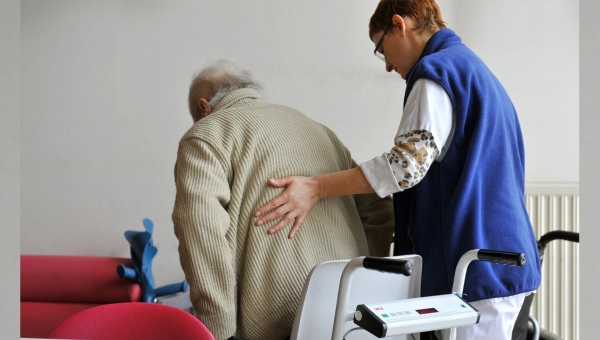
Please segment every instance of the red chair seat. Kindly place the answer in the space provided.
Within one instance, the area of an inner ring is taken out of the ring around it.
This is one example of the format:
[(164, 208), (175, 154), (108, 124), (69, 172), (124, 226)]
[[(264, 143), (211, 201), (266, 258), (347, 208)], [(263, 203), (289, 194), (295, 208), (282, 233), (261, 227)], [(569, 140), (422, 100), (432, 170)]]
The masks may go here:
[(29, 302), (25, 301), (20, 304), (21, 319), (20, 322), (21, 333), (20, 334), (22, 338), (35, 338), (44, 337), (48, 334), (62, 322), (72, 315), (85, 309), (97, 306), (99, 304), (67, 303), (45, 302)]
[(204, 340), (214, 340), (213, 336), (203, 323), (191, 314), (179, 309), (169, 306), (158, 304), (137, 302), (119, 303), (102, 305), (84, 310), (72, 316), (63, 322), (47, 336), (52, 339), (127, 340), (162, 340), (166, 339), (173, 340), (187, 340), (191, 339)]

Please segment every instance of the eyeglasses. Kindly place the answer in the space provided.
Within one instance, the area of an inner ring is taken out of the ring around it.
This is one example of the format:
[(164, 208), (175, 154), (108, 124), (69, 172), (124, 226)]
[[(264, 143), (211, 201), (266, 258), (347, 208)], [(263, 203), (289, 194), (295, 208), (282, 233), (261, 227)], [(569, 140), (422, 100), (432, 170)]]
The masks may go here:
[(380, 53), (380, 48), (382, 44), (383, 40), (384, 37), (392, 25), (389, 25), (385, 30), (383, 34), (379, 40), (374, 51), (374, 55), (383, 61), (386, 62), (386, 60), (385, 56), (381, 51)]
[[(395, 25), (390, 25), (388, 26), (387, 26), (383, 34), (378, 42), (374, 51), (375, 56), (382, 60), (382, 61), (387, 62), (386, 59), (385, 55), (381, 52), (380, 53), (380, 48), (382, 44), (383, 40), (384, 37), (390, 28), (391, 27)], [(405, 14), (403, 15), (400, 16), (402, 17), (406, 17), (407, 15)]]

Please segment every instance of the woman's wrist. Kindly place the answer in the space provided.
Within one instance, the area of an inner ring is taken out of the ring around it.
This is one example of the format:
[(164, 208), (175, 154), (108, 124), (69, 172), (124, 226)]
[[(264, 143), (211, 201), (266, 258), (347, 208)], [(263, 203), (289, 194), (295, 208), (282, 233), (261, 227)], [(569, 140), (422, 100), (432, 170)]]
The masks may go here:
[(322, 180), (322, 175), (318, 175), (310, 178), (313, 183), (313, 194), (317, 197), (317, 201), (328, 196), (323, 196), (322, 188), (322, 184), (323, 178)]

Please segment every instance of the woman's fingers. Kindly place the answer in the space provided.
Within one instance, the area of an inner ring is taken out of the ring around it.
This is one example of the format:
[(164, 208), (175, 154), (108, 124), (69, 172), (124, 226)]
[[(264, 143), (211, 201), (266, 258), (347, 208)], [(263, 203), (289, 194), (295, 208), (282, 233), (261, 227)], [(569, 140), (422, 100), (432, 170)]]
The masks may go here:
[(310, 178), (296, 176), (276, 179), (269, 179), (269, 184), (275, 187), (286, 187), (282, 193), (262, 206), (255, 212), (254, 216), (259, 218), (254, 225), (260, 226), (272, 221), (278, 220), (276, 224), (267, 231), (272, 234), (277, 232), (294, 221), (294, 224), (288, 236), (291, 238), (296, 234), (302, 225), (305, 218), (319, 199), (318, 197), (314, 180)]
[[(277, 208), (278, 205), (277, 205), (276, 201), (279, 196), (278, 197), (268, 202), (257, 210), (253, 216), (258, 217), (275, 208)], [(264, 219), (271, 214), (268, 215), (262, 216), (262, 218), (256, 221), (255, 225), (259, 226), (271, 220), (269, 220)]]
[(294, 218), (292, 213), (287, 213), (275, 226), (271, 227), (268, 231), (269, 234), (273, 234), (279, 231), (292, 222)]
[[(258, 217), (286, 203), (288, 201), (284, 198), (286, 193), (284, 189), (284, 192), (272, 200), (271, 200), (262, 206), (255, 212), (254, 216)], [(287, 177), (285, 178), (273, 179), (269, 179), (268, 182), (271, 185), (275, 187), (283, 187), (288, 185), (292, 182), (291, 178)], [(261, 225), (272, 220), (273, 218), (266, 220), (265, 221), (264, 217), (255, 222), (257, 226)]]
[(303, 216), (298, 216), (295, 218), (295, 222), (289, 234), (289, 238), (292, 239), (299, 230), (302, 225), (303, 221), (304, 221), (305, 215)]
[[(286, 205), (283, 205), (266, 214), (256, 221), (255, 225), (259, 226), (274, 220), (280, 218), (290, 211)], [(254, 215), (260, 216), (259, 212), (263, 210), (263, 207), (264, 207), (270, 204), (268, 202), (268, 204), (260, 208), (259, 207), (259, 211)], [(268, 211), (274, 209), (272, 208), (266, 208), (265, 211)]]
[(282, 187), (287, 186), (293, 182), (293, 177), (282, 177), (284, 178), (273, 179), (269, 179), (268, 182), (271, 186), (276, 187)]

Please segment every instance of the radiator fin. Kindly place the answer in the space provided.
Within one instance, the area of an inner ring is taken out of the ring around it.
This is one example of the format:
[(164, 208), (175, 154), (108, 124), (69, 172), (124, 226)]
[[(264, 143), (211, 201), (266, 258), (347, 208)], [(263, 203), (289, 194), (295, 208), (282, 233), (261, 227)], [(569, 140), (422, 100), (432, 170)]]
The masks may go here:
[[(546, 248), (542, 271), (542, 283), (537, 293), (532, 306), (531, 313), (538, 321), (541, 328), (549, 330), (565, 339), (579, 340), (579, 289), (579, 247), (577, 243), (557, 240), (549, 243)], [(559, 186), (542, 186), (528, 187), (525, 198), (532, 225), (537, 239), (549, 231), (559, 230), (579, 232), (579, 202), (578, 185), (561, 185)]]

